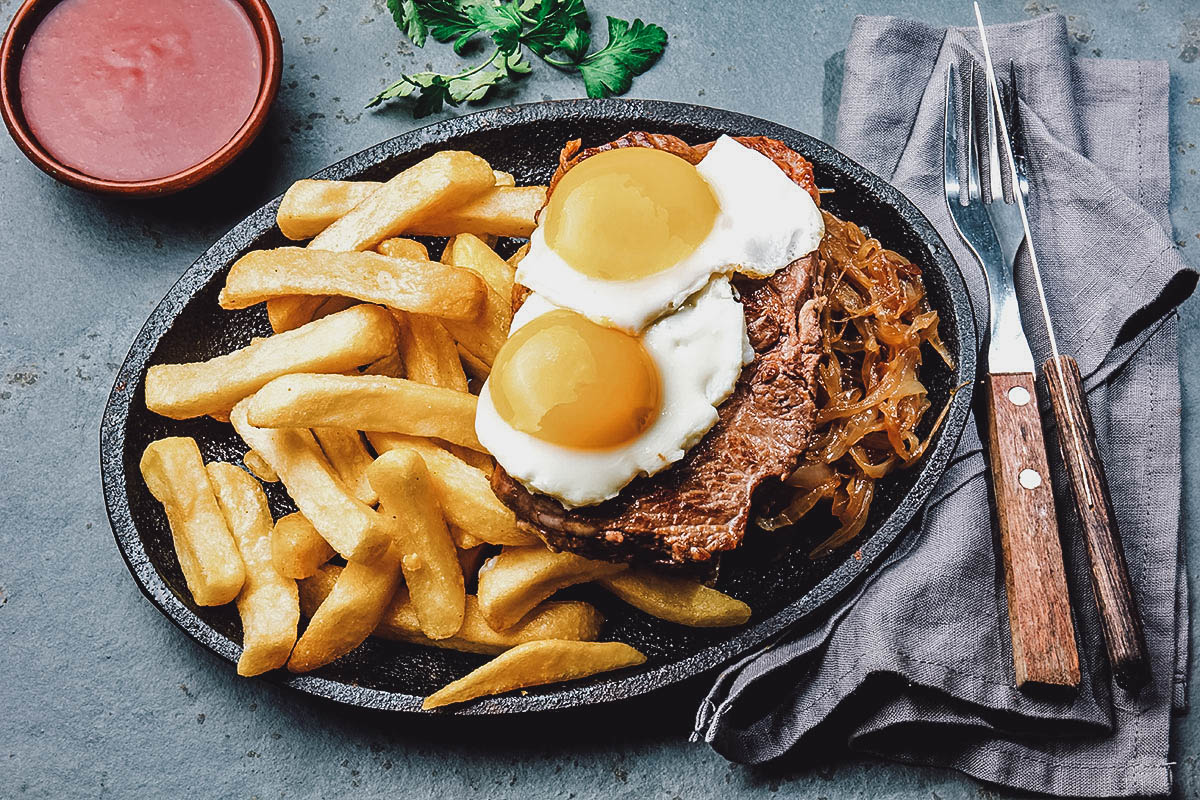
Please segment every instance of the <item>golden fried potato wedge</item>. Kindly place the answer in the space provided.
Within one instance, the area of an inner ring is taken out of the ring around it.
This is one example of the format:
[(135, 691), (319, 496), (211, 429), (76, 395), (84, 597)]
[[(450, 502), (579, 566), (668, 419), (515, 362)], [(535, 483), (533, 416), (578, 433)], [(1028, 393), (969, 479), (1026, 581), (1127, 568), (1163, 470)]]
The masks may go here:
[(652, 616), (689, 627), (721, 627), (743, 625), (751, 616), (751, 608), (743, 602), (693, 580), (676, 576), (664, 575), (641, 569), (631, 570), (600, 579), (599, 583), (623, 601)]
[(380, 375), (388, 377), (405, 377), (405, 371), (403, 362), (400, 353), (397, 351), (389, 354), (373, 362), (362, 369), (362, 374), (371, 375)]
[(337, 552), (347, 559), (366, 561), (380, 557), (391, 541), (386, 522), (372, 509), (354, 496), (329, 463), (311, 432), (305, 428), (260, 428), (249, 422), (247, 414), (249, 399), (236, 405), (231, 413), (231, 423), (241, 438), (253, 449), (260, 453), (278, 475), (297, 507), (320, 534)]
[(392, 545), (380, 556), (368, 562), (350, 562), (340, 572), (332, 589), (316, 609), (287, 662), (287, 669), (297, 673), (308, 672), (333, 661), (359, 646), (378, 625), (401, 583), (401, 550)]
[(505, 545), (525, 545), (538, 543), (537, 538), (518, 529), (515, 514), (496, 497), (486, 475), (428, 439), (391, 433), (368, 432), (367, 437), (378, 454), (399, 448), (408, 448), (419, 454), (425, 462), (436, 490), (445, 518), (452, 528), (460, 529), (487, 543)]
[(298, 295), (272, 298), (265, 302), (269, 323), (273, 331), (277, 334), (296, 329), (314, 320), (318, 309), (322, 307), (329, 298), (324, 296), (316, 295)]
[(260, 427), (339, 427), (367, 431), (399, 432), (417, 436), (432, 436), (477, 450), (482, 450), (474, 431), (476, 397), (467, 393), (418, 383), (412, 380), (369, 375), (307, 375), (289, 376), (267, 384), (252, 397), (248, 406), (248, 418), (251, 424)]
[(407, 378), (418, 382), (464, 392), (468, 391), (468, 382), (453, 339), (439, 320), (425, 315), (397, 313), (397, 324), (399, 349)]
[(624, 571), (628, 565), (590, 560), (569, 552), (555, 553), (540, 545), (523, 547), (505, 547), (499, 554), (488, 559), (479, 570), (477, 593), (481, 611), (492, 627), (497, 630), (504, 630), (515, 624), (533, 608), (559, 590), (575, 584), (592, 581)]
[(294, 241), (312, 238), (350, 211), (382, 186), (381, 182), (316, 180), (307, 179), (294, 182), (285, 193), (277, 213), (277, 224), (284, 236)]
[(462, 625), (465, 605), (464, 581), (455, 546), (447, 529), (428, 470), (420, 456), (408, 450), (393, 450), (380, 456), (368, 469), (368, 476), (380, 499), (381, 513), (391, 519), (395, 546), (401, 550), (401, 566), (423, 633), (431, 639), (443, 639), (455, 634)]
[(221, 306), (228, 309), (243, 308), (275, 298), (303, 295), (327, 296), (338, 295), (393, 308), (464, 321), (479, 320), (486, 297), (487, 285), (471, 270), (432, 262), (388, 257), (372, 252), (335, 253), (294, 247), (252, 251), (233, 264), (218, 298)]
[(497, 186), (458, 207), (439, 215), (428, 215), (413, 222), (404, 232), (414, 235), (451, 236), (461, 233), (468, 233), (478, 236), (494, 236), (528, 238), (536, 226), (536, 215), (546, 201), (546, 186), (507, 187)]
[[(312, 238), (343, 216), (381, 187), (383, 183), (375, 181), (344, 181), (307, 179), (295, 182), (285, 194), (277, 214), (277, 223), (282, 233), (289, 239), (300, 240)], [(520, 219), (521, 199), (514, 198), (501, 203), (492, 202), (496, 214), (502, 215), (500, 219)], [(511, 173), (493, 170), (495, 186), (515, 187), (515, 180)], [(478, 217), (481, 210), (475, 201), (465, 205)], [(545, 192), (544, 187), (533, 187), (542, 189), (543, 200)]]
[(457, 347), (459, 355), (465, 370), (471, 377), (480, 382), (486, 381), (490, 374), (491, 365), (487, 363), (477, 357), (460, 344)]
[(385, 256), (396, 258), (403, 258), (421, 261), (430, 261), (429, 252), (425, 245), (413, 239), (400, 237), (392, 237), (381, 242), (375, 247), (376, 251)]
[(251, 676), (280, 668), (286, 663), (296, 641), (299, 618), (298, 591), (295, 581), (280, 574), (274, 565), (271, 546), (272, 520), (266, 497), (261, 486), (253, 477), (233, 464), (216, 462), (207, 465), (207, 471), (220, 508), (232, 533), (245, 566), (245, 582), (235, 601), (243, 628), (243, 651), (237, 663), (238, 675)]
[(371, 362), (395, 350), (397, 344), (394, 320), (387, 310), (372, 306), (356, 306), (286, 333), (259, 340), (234, 352), (198, 363), (154, 365), (148, 369), (145, 386), (146, 407), (154, 412), (177, 420), (219, 413), (226, 416), (235, 403), (255, 392), (274, 377), (293, 372), (342, 372)]
[(262, 481), (266, 483), (274, 483), (279, 481), (279, 477), (261, 455), (253, 450), (248, 450), (243, 457), (243, 464), (249, 472)]
[(243, 587), (246, 571), (228, 524), (220, 509), (196, 442), (191, 437), (171, 437), (154, 441), (146, 448), (140, 462), (140, 471), (150, 492), (163, 506), (171, 532), (175, 550), (187, 586), (197, 604), (203, 606), (223, 605), (234, 600)]
[(645, 656), (630, 645), (618, 642), (589, 642), (554, 640), (542, 640), (520, 644), (426, 698), (422, 707), (430, 709), (527, 687), (578, 679), (602, 672), (638, 665), (645, 662)]
[(442, 259), (444, 263), (469, 269), (479, 274), (503, 302), (508, 311), (511, 323), (511, 298), (515, 274), (515, 270), (487, 244), (479, 238), (469, 233), (463, 233), (454, 237), (448, 242)]
[(467, 351), (490, 367), (507, 337), (513, 314), (511, 297), (512, 293), (513, 271), (487, 244), (471, 234), (461, 234), (450, 241), (443, 256), (443, 261), (471, 271), (483, 278), (488, 285), (481, 315), (475, 320), (466, 321), (446, 319), (444, 323), (448, 331)]
[(528, 252), (530, 247), (529, 243), (525, 243), (518, 248), (507, 260), (507, 262), (514, 271)]
[[(400, 587), (373, 634), (382, 638), (481, 654), (497, 654), (525, 642), (549, 639), (591, 641), (599, 636), (604, 617), (592, 605), (579, 601), (545, 601), (514, 626), (502, 632), (491, 629), (478, 609), (477, 598), (467, 595), (463, 623), (456, 635), (436, 640), (428, 638), (421, 630), (415, 607), (411, 603), (406, 588)], [(312, 576), (300, 582), (301, 609), (307, 615), (314, 613), (332, 589), (342, 568), (327, 564)]]
[(299, 511), (279, 518), (275, 523), (271, 535), (272, 558), (276, 568), (282, 575), (295, 579), (306, 578), (314, 574), (335, 555), (335, 551)]
[(315, 427), (312, 432), (330, 464), (355, 497), (370, 506), (375, 504), (378, 498), (366, 477), (366, 471), (374, 459), (368, 450), (358, 430), (332, 427)]
[(495, 186), (495, 176), (486, 161), (470, 152), (446, 150), (436, 153), (395, 176), (316, 236), (310, 243), (310, 248), (343, 252), (370, 249), (385, 239), (406, 233), (416, 220), (436, 218), (464, 204)]

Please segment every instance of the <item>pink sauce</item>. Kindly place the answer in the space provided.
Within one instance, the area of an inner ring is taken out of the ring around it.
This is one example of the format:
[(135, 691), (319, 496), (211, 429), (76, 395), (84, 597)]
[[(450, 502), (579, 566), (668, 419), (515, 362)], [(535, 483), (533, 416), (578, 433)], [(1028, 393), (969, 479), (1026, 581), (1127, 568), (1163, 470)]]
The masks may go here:
[(251, 113), (261, 86), (262, 55), (257, 34), (241, 5), (233, 0), (64, 0), (51, 10), (33, 33), (20, 63), (19, 84), (22, 110), (32, 134), (55, 159), (92, 177), (118, 181), (141, 181), (165, 177), (194, 166), (227, 144)]

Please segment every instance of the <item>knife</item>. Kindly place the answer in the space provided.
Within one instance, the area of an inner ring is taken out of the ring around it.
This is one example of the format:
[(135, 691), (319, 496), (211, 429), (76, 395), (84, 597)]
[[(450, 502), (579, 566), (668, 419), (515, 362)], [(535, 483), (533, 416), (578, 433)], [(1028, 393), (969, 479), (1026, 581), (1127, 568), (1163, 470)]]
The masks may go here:
[[(1013, 181), (1013, 194), (1024, 232), (1024, 240), (1038, 292), (1040, 307), (1052, 355), (1042, 366), (1057, 427), (1057, 438), (1070, 483), (1089, 558), (1092, 587), (1112, 671), (1117, 684), (1134, 692), (1150, 678), (1143, 629), (1129, 577), (1103, 466), (1095, 440), (1094, 429), (1078, 365), (1073, 357), (1060, 354), (1030, 228), (1026, 206), (1029, 185), (1021, 135), (1015, 64), (1010, 64), (1009, 103), (1002, 100), (978, 3), (975, 12), (984, 57), (990, 101), (995, 106), (1000, 148)], [(1014, 141), (1021, 152), (1014, 153)]]

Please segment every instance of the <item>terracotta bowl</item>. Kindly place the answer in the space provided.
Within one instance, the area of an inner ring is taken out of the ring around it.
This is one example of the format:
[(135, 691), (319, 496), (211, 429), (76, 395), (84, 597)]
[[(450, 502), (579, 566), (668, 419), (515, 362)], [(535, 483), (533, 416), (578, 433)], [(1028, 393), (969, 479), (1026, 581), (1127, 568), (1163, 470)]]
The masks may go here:
[(0, 113), (11, 136), (28, 159), (54, 179), (74, 187), (98, 193), (131, 197), (154, 197), (178, 192), (206, 180), (227, 166), (252, 142), (262, 129), (279, 86), (282, 67), (282, 42), (275, 19), (265, 0), (239, 0), (257, 34), (262, 54), (262, 77), (258, 96), (250, 115), (231, 139), (217, 151), (193, 166), (169, 176), (141, 181), (118, 181), (96, 178), (63, 164), (42, 147), (29, 130), (22, 111), (18, 78), (21, 58), (34, 30), (60, 0), (26, 0), (17, 11), (0, 44)]

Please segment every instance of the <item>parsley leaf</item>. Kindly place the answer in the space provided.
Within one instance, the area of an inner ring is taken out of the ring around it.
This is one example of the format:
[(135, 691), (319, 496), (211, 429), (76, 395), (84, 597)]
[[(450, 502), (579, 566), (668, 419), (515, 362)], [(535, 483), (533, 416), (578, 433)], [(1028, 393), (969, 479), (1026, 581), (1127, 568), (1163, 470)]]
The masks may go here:
[(427, 27), (417, 8), (415, 0), (387, 0), (387, 6), (397, 27), (404, 31), (410, 40), (418, 47), (424, 47), (427, 35)]
[(608, 16), (609, 42), (604, 48), (587, 56), (579, 62), (578, 68), (589, 97), (598, 98), (623, 94), (630, 88), (633, 78), (649, 69), (660, 57), (666, 45), (667, 35), (661, 27), (636, 19), (631, 23)]
[(468, 17), (478, 31), (490, 35), (497, 46), (506, 54), (518, 48), (522, 28), (524, 23), (516, 2), (509, 2), (501, 5), (487, 3), (467, 6), (466, 11)]
[(520, 41), (540, 57), (545, 57), (560, 46), (569, 29), (573, 26), (572, 18), (567, 11), (566, 4), (561, 4), (553, 0), (542, 0), (535, 23), (532, 28), (521, 37)]
[[(656, 25), (608, 17), (609, 41), (603, 48), (589, 54), (591, 46), (590, 21), (584, 0), (385, 0), (394, 22), (416, 46), (423, 47), (429, 36), (440, 42), (449, 42), (460, 56), (476, 36), (488, 36), (497, 47), (485, 61), (455, 74), (424, 72), (405, 75), (387, 86), (367, 103), (368, 109), (389, 100), (415, 96), (413, 116), (424, 117), (452, 106), (484, 99), (494, 85), (528, 74), (532, 68), (523, 51), (530, 51), (555, 68), (580, 74), (589, 97), (603, 97), (627, 92), (634, 77), (643, 73), (657, 61), (666, 46), (667, 33)], [(559, 51), (565, 58), (553, 57)]]
[(480, 31), (468, 15), (458, 0), (415, 0), (421, 17), (428, 27), (429, 33), (438, 42), (454, 42), (453, 47), (457, 55), (462, 55), (468, 41)]

